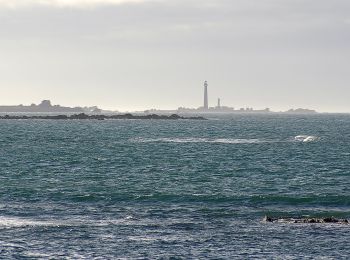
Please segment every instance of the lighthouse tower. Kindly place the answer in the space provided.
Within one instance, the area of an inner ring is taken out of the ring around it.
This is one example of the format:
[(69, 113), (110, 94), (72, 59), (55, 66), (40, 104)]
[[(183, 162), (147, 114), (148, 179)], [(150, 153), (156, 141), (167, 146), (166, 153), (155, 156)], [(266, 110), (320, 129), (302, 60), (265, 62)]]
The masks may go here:
[(207, 110), (209, 109), (208, 102), (208, 84), (206, 80), (204, 83), (204, 109)]

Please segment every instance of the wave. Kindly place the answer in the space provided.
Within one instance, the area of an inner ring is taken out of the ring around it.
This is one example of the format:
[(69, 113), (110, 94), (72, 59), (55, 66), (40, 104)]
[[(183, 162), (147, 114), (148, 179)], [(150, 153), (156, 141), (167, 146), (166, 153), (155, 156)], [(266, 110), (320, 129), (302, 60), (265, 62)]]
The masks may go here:
[(319, 140), (320, 138), (316, 136), (302, 135), (297, 135), (299, 136), (295, 136), (294, 139), (295, 141), (304, 142), (304, 143), (309, 142), (314, 142)]
[[(288, 206), (286, 205), (295, 206), (323, 206), (346, 207), (350, 206), (350, 196), (342, 195), (312, 195), (298, 196), (290, 194), (291, 195), (271, 195), (267, 196), (261, 195), (234, 195), (230, 196), (220, 195), (208, 195), (182, 194), (184, 195), (176, 194), (155, 193), (151, 195), (136, 195), (128, 197), (123, 196), (123, 201), (141, 202), (174, 203), (225, 203), (231, 203), (232, 205), (243, 206), (266, 206), (273, 205)], [(117, 201), (122, 200), (118, 195), (111, 200)]]
[(45, 227), (69, 227), (92, 226), (98, 226), (121, 225), (119, 224), (125, 225), (132, 224), (136, 219), (132, 216), (128, 215), (123, 217), (115, 219), (103, 220), (99, 220), (87, 219), (83, 217), (78, 219), (74, 217), (70, 219), (64, 219), (59, 221), (57, 220), (37, 220), (26, 218), (16, 217), (0, 216), (0, 228), (23, 228), (28, 227), (26, 228)]
[(0, 216), (0, 227), (10, 228), (15, 227), (29, 227), (48, 226), (59, 226), (62, 224), (61, 223), (49, 221), (34, 220), (30, 219), (14, 217), (10, 217)]
[(187, 138), (185, 137), (181, 138), (177, 137), (171, 138), (172, 137), (156, 138), (135, 138), (130, 140), (131, 142), (146, 143), (199, 143), (222, 144), (253, 144), (274, 143), (297, 142), (301, 142), (306, 143), (319, 141), (321, 139), (317, 136), (303, 135), (298, 135), (293, 138), (285, 139), (276, 139), (274, 140), (270, 139), (250, 138), (252, 139), (230, 138)]
[(133, 142), (148, 143), (160, 142), (171, 143), (211, 143), (216, 144), (214, 143), (221, 144), (251, 144), (266, 143), (277, 142), (277, 141), (258, 139), (244, 139), (222, 138), (213, 139), (207, 138), (138, 138), (136, 139), (132, 139)]

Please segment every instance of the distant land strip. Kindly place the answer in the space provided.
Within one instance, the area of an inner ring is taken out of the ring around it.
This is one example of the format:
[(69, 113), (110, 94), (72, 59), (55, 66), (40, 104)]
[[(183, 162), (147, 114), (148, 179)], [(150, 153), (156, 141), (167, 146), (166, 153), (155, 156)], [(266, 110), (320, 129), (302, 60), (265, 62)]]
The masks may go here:
[(27, 120), (31, 119), (50, 120), (95, 120), (118, 119), (130, 119), (149, 120), (153, 119), (154, 120), (208, 120), (203, 117), (183, 117), (176, 114), (168, 115), (170, 116), (164, 115), (155, 115), (157, 114), (143, 115), (122, 114), (114, 115), (88, 115), (84, 113), (69, 115), (47, 115), (37, 116), (15, 115), (10, 115), (0, 116), (0, 120)]

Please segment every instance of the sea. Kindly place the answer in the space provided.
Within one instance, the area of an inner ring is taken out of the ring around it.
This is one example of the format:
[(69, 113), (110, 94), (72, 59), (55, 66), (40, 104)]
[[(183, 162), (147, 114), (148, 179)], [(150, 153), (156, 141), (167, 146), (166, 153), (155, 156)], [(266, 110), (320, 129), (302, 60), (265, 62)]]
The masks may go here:
[(322, 223), (309, 224), (284, 222), (268, 223), (263, 220), (265, 215), (275, 217), (323, 217), (350, 218), (350, 114), (325, 114), (303, 115), (281, 114), (247, 114), (205, 115), (209, 120), (61, 120), (0, 120), (0, 259), (350, 259), (350, 224)]

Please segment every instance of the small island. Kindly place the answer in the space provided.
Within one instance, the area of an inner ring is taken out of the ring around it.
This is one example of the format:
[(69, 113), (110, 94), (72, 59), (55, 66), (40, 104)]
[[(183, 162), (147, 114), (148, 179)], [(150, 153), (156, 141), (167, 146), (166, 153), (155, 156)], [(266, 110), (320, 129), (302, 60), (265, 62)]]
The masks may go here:
[(309, 109), (302, 108), (298, 108), (296, 109), (290, 109), (284, 113), (304, 114), (316, 114), (317, 112), (317, 111)]
[(32, 119), (39, 120), (95, 120), (118, 119), (126, 119), (131, 120), (129, 119), (146, 120), (207, 120), (203, 117), (183, 117), (176, 114), (173, 114), (169, 116), (165, 115), (158, 115), (154, 114), (146, 115), (119, 114), (115, 115), (108, 115), (94, 114), (90, 115), (83, 113), (78, 114), (68, 115), (35, 115), (31, 116), (23, 115), (10, 115), (0, 116), (0, 120), (28, 120)]

